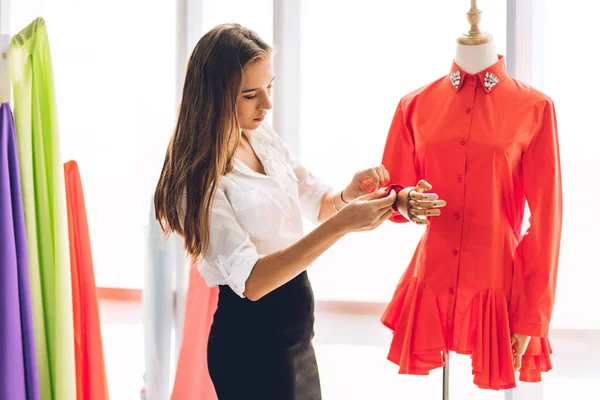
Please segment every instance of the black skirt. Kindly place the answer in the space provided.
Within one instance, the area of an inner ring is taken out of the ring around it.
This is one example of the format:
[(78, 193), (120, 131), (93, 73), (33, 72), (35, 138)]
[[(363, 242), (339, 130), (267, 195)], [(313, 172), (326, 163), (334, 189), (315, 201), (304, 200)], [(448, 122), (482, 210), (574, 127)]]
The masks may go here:
[(321, 400), (321, 394), (318, 368), (312, 343), (314, 319), (314, 303), (312, 289), (306, 273), (303, 272), (291, 281), (255, 302), (240, 297), (227, 286), (220, 286), (218, 306), (214, 316), (208, 343), (208, 368), (219, 400), (247, 399), (252, 400)]

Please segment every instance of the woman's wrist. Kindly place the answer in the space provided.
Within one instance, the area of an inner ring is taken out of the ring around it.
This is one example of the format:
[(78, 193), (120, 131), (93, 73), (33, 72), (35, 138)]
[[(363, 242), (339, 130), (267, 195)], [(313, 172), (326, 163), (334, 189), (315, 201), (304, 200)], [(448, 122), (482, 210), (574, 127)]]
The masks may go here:
[(338, 193), (334, 193), (332, 199), (332, 203), (334, 210), (335, 214), (336, 213), (340, 211), (341, 207), (337, 205), (337, 203), (336, 198), (338, 197)]
[(355, 187), (354, 189), (352, 184), (350, 184), (340, 192), (340, 196), (342, 201), (346, 204), (347, 204), (355, 199), (361, 195), (361, 194)]

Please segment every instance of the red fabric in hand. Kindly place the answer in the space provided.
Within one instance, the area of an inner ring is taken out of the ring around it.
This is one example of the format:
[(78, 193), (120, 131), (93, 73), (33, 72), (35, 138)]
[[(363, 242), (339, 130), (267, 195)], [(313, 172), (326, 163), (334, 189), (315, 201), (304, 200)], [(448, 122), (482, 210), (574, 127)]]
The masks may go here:
[[(404, 186), (403, 186), (399, 184), (391, 184), (386, 190), (382, 198), (386, 197), (390, 194), (392, 190), (396, 191), (396, 193), (398, 193), (404, 189)], [(395, 203), (392, 206), (393, 210), (397, 212), (398, 212), (398, 210)]]

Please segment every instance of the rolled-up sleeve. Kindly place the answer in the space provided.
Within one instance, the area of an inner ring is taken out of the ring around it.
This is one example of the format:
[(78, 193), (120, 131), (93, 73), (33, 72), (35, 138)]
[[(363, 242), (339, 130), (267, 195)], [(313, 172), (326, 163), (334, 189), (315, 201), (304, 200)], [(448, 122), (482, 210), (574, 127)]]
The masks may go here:
[(303, 216), (305, 217), (314, 224), (318, 223), (318, 219), (322, 202), (325, 195), (333, 190), (333, 188), (322, 180), (315, 176), (293, 157), (291, 157), (291, 164), (298, 181), (299, 197)]
[(245, 284), (260, 256), (250, 238), (237, 221), (235, 217), (234, 211), (223, 190), (219, 188), (217, 190), (211, 213), (210, 234), (210, 242), (208, 251), (204, 259), (205, 265), (210, 271), (210, 273), (219, 275), (233, 291), (241, 297), (244, 297)]

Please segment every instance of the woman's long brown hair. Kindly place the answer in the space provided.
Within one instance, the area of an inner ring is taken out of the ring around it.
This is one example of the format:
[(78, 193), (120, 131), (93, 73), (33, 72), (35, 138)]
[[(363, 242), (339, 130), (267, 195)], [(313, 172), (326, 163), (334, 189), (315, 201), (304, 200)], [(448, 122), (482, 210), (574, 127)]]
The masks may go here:
[(271, 48), (256, 33), (238, 24), (224, 24), (215, 27), (199, 40), (189, 59), (177, 123), (169, 144), (162, 170), (154, 195), (155, 216), (166, 235), (175, 232), (183, 237), (185, 248), (194, 263), (206, 254), (210, 240), (210, 215), (220, 177), (232, 171), (235, 154), (240, 138), (240, 129), (236, 112), (236, 102), (240, 92), (243, 69), (255, 61), (270, 56)]

